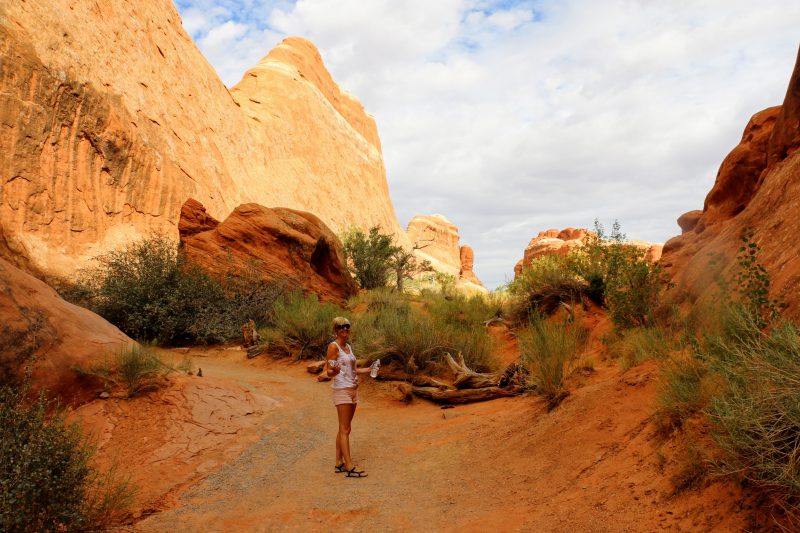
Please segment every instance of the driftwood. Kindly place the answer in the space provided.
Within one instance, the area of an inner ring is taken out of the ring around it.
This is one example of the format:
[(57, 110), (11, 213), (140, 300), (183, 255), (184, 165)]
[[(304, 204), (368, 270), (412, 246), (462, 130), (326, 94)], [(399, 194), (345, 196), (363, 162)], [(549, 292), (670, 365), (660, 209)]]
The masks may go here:
[(433, 401), (437, 403), (457, 404), (461, 404), (491, 400), (504, 397), (508, 397), (520, 394), (523, 389), (519, 387), (487, 387), (476, 389), (446, 390), (442, 390), (432, 387), (413, 387), (412, 391), (416, 395)]
[(242, 347), (247, 348), (259, 344), (260, 340), (260, 336), (256, 328), (254, 321), (251, 319), (240, 327), (241, 329), (243, 338), (243, 342)]
[(259, 355), (264, 352), (264, 346), (256, 344), (247, 348), (246, 353), (248, 359), (251, 359)]
[(442, 389), (452, 389), (453, 387), (448, 384), (431, 377), (422, 375), (412, 375), (400, 370), (392, 368), (381, 368), (375, 379), (383, 381), (399, 381), (406, 382), (419, 387), (432, 387)]
[(489, 373), (478, 373), (473, 371), (467, 367), (462, 354), (458, 353), (458, 362), (449, 354), (445, 354), (445, 360), (455, 376), (454, 385), (457, 389), (476, 389), (480, 388), (515, 385), (522, 386), (526, 380), (528, 370), (515, 363), (510, 363), (503, 372)]

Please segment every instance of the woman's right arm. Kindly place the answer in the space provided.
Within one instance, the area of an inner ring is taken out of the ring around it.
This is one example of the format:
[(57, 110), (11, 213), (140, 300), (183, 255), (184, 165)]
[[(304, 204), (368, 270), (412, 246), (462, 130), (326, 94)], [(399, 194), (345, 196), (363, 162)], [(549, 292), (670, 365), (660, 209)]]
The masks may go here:
[(338, 360), (338, 351), (332, 343), (328, 345), (326, 357), (326, 369), (328, 377), (333, 377), (337, 375), (340, 371)]

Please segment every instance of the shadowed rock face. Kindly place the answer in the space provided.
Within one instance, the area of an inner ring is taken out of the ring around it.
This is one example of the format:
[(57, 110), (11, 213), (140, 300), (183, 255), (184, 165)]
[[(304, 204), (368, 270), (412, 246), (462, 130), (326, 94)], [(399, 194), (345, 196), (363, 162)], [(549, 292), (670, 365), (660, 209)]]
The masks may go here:
[(258, 276), (267, 281), (286, 281), (292, 286), (317, 295), (323, 300), (341, 302), (356, 293), (357, 288), (345, 266), (338, 239), (325, 224), (312, 214), (285, 208), (268, 208), (255, 204), (245, 204), (236, 208), (224, 221), (218, 222), (208, 215), (200, 203), (190, 198), (183, 206), (179, 225), (182, 248), (190, 260), (214, 274), (223, 275), (228, 273), (239, 274), (254, 269)]
[(795, 319), (800, 318), (800, 299), (796, 296), (800, 283), (800, 265), (797, 254), (797, 236), (800, 230), (800, 85), (800, 53), (783, 104), (763, 110), (753, 116), (746, 127), (741, 141), (723, 161), (712, 189), (707, 196), (702, 212), (688, 212), (678, 219), (684, 233), (665, 243), (662, 263), (674, 278), (677, 290), (693, 299), (708, 297), (718, 292), (717, 277), (731, 280), (742, 229), (747, 227), (754, 231), (754, 239), (762, 249), (761, 260), (771, 276), (772, 297), (783, 295), (788, 305), (786, 315)]
[(87, 367), (104, 359), (132, 342), (129, 338), (104, 319), (88, 310), (66, 302), (49, 286), (0, 258), (0, 383), (20, 377), (27, 364), (32, 364), (32, 383), (72, 403), (81, 403), (91, 398), (93, 389), (85, 386), (75, 367), (80, 366)]
[(229, 92), (182, 27), (180, 18), (171, 0), (105, 0), (101, 3), (52, 0), (45, 2), (0, 2), (0, 169), (0, 220), (15, 251), (46, 272), (68, 275), (86, 260), (154, 230), (175, 234), (182, 204), (190, 197), (200, 200), (211, 216), (220, 219), (245, 202), (283, 206), (316, 212), (335, 231), (378, 224), (407, 244), (390, 202), (376, 124), (355, 98), (341, 91), (325, 68), (316, 47), (305, 39), (287, 38), (265, 57)]

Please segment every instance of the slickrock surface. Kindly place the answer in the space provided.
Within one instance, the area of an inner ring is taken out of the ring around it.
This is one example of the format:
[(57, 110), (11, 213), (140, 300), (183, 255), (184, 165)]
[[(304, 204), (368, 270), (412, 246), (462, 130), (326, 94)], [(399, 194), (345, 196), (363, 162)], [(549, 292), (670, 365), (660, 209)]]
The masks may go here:
[(0, 381), (22, 374), (26, 363), (33, 363), (32, 383), (69, 402), (80, 403), (88, 399), (91, 392), (82, 385), (82, 380), (75, 369), (76, 365), (87, 367), (102, 360), (133, 341), (104, 319), (88, 310), (66, 302), (49, 286), (0, 258)]
[[(515, 276), (519, 275), (524, 267), (528, 265), (537, 258), (548, 255), (566, 256), (572, 249), (582, 246), (584, 237), (593, 232), (580, 228), (566, 228), (562, 230), (552, 229), (540, 231), (537, 236), (531, 239), (524, 252), (523, 258), (514, 267)], [(640, 240), (630, 240), (625, 243), (638, 248), (642, 251), (645, 259), (653, 263), (659, 261), (662, 253), (663, 243), (652, 243)]]
[(209, 216), (199, 202), (190, 198), (183, 206), (179, 226), (182, 248), (190, 260), (215, 274), (240, 273), (253, 269), (264, 281), (286, 280), (294, 286), (316, 294), (324, 300), (341, 302), (356, 293), (357, 288), (345, 266), (338, 239), (327, 226), (311, 213), (282, 208), (271, 209), (255, 204), (245, 204), (238, 207), (221, 223)]
[(784, 313), (791, 318), (800, 318), (800, 300), (797, 296), (800, 285), (800, 264), (797, 253), (797, 236), (800, 231), (800, 113), (800, 54), (782, 106), (772, 107), (755, 114), (746, 127), (741, 141), (723, 161), (712, 189), (706, 198), (702, 213), (688, 212), (678, 219), (684, 233), (665, 243), (662, 263), (673, 276), (678, 291), (691, 297), (712, 297), (719, 289), (716, 279), (720, 276), (728, 280), (732, 279), (737, 251), (741, 243), (739, 237), (743, 227), (754, 230), (754, 240), (762, 249), (760, 259), (771, 277), (771, 297), (783, 295), (788, 306)]
[(482, 283), (473, 272), (474, 264), (474, 252), (470, 246), (461, 246), (458, 227), (441, 214), (415, 216), (409, 223), (407, 229), (407, 236), (412, 245), (417, 247), (415, 254), (421, 260), (428, 260), (436, 271), (456, 276), (458, 285), (468, 289), (482, 292), (486, 291)]
[(49, 1), (9, 1), (0, 4), (0, 166), (0, 220), (15, 251), (50, 273), (69, 274), (86, 260), (155, 229), (175, 235), (181, 206), (189, 197), (198, 199), (215, 219), (225, 218), (236, 206), (250, 202), (313, 211), (336, 232), (352, 225), (366, 228), (378, 223), (407, 243), (391, 206), (375, 122), (355, 98), (341, 91), (328, 74), (315, 47), (305, 39), (287, 38), (229, 92), (183, 28), (178, 14), (171, 0), (106, 0), (102, 2)]

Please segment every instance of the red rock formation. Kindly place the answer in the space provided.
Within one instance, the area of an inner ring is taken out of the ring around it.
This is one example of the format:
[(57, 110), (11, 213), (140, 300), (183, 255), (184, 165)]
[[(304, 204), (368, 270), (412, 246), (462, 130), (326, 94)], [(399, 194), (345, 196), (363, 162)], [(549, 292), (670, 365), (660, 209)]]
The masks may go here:
[[(662, 263), (674, 277), (677, 292), (689, 295), (693, 299), (713, 295), (718, 289), (715, 280), (720, 276), (728, 280), (732, 279), (736, 253), (740, 245), (739, 235), (744, 227), (754, 230), (754, 240), (762, 249), (761, 259), (772, 279), (772, 296), (784, 295), (788, 304), (787, 316), (800, 319), (800, 299), (796, 297), (800, 282), (800, 263), (797, 258), (796, 236), (800, 230), (800, 149), (800, 53), (783, 104), (755, 114), (746, 127), (741, 141), (723, 161), (714, 186), (707, 197), (702, 213), (694, 224), (686, 227), (683, 234), (668, 241), (665, 245)], [(681, 217), (684, 221), (697, 216), (686, 214)]]
[(87, 310), (64, 301), (52, 288), (0, 258), (0, 382), (21, 374), (27, 364), (32, 364), (32, 381), (35, 386), (44, 388), (51, 394), (60, 396), (68, 402), (77, 403), (90, 399), (91, 391), (81, 385), (82, 379), (74, 368), (78, 366), (87, 367), (102, 360), (133, 341), (104, 319)]
[[(530, 241), (524, 252), (523, 259), (517, 262), (514, 268), (515, 276), (519, 276), (524, 267), (540, 257), (547, 255), (565, 256), (572, 250), (583, 245), (583, 241), (586, 236), (594, 233), (582, 228), (567, 228), (562, 230), (550, 229), (542, 231)], [(659, 243), (653, 243), (637, 240), (633, 240), (625, 242), (640, 249), (645, 259), (653, 263), (660, 261), (663, 245)]]
[(483, 283), (478, 279), (473, 270), (474, 266), (474, 250), (468, 245), (464, 245), (460, 247), (460, 261), (461, 265), (459, 275), (459, 279), (463, 281), (461, 282), (474, 284), (483, 287)]
[(318, 295), (323, 300), (340, 302), (356, 293), (357, 288), (344, 264), (340, 242), (327, 226), (310, 213), (284, 208), (268, 208), (255, 204), (245, 204), (238, 207), (221, 223), (210, 217), (199, 202), (189, 199), (181, 209), (181, 245), (189, 260), (215, 274), (240, 273), (254, 267), (264, 280), (285, 280), (294, 286)]
[[(434, 270), (456, 276), (458, 284), (466, 286), (470, 290), (486, 291), (483, 285), (472, 270), (474, 265), (474, 251), (469, 246), (460, 246), (460, 237), (458, 227), (441, 214), (416, 216), (409, 222), (407, 230), (408, 239), (415, 248), (415, 254), (419, 259), (430, 262)], [(468, 268), (464, 269), (464, 260), (468, 261)]]
[(375, 121), (355, 98), (340, 90), (328, 73), (316, 48), (305, 39), (291, 38), (281, 43), (229, 92), (183, 28), (172, 0), (105, 0), (99, 3), (52, 0), (0, 2), (0, 167), (0, 222), (19, 250), (45, 271), (69, 275), (86, 260), (156, 229), (174, 235), (181, 207), (187, 198), (198, 198), (215, 218), (225, 217), (238, 205), (249, 202), (315, 211), (335, 232), (353, 226), (365, 228), (378, 224), (407, 243), (391, 206)]

